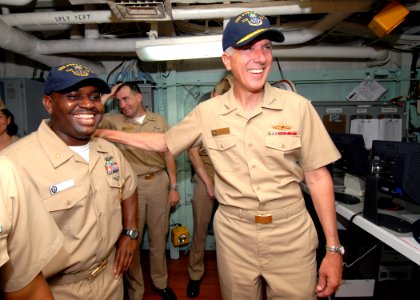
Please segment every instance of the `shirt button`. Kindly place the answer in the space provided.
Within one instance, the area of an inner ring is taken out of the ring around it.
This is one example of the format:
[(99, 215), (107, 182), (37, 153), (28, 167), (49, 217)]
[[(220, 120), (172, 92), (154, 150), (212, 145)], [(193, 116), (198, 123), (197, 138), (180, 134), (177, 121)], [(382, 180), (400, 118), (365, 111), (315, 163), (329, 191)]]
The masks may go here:
[(66, 203), (68, 206), (71, 205), (71, 201), (69, 200), (67, 200)]

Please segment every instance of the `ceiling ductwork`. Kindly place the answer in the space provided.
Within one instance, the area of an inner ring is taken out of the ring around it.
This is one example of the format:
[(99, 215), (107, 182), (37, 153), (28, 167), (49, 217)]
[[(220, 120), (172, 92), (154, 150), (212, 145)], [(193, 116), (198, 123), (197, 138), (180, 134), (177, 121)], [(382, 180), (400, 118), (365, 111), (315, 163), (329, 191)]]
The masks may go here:
[(125, 21), (134, 21), (157, 20), (171, 20), (171, 8), (170, 1), (166, 0), (154, 0), (150, 1), (146, 0), (110, 0), (106, 2), (108, 3), (112, 11), (120, 20)]
[[(282, 30), (286, 38), (284, 43), (276, 45), (273, 53), (283, 57), (339, 59), (343, 60), (350, 59), (381, 62), (387, 61), (389, 51), (408, 51), (415, 52), (420, 50), (420, 36), (418, 28), (420, 1), (411, 1), (405, 5), (410, 12), (405, 21), (388, 35), (382, 38), (377, 37), (368, 27), (369, 22), (381, 9), (386, 1), (368, 0), (281, 0), (274, 1), (250, 0), (104, 0), (0, 0), (0, 31), (5, 38), (0, 39), (0, 48), (23, 55), (48, 65), (64, 58), (89, 60), (100, 55), (101, 59), (116, 56), (134, 57), (138, 55), (142, 60), (157, 60), (149, 55), (146, 48), (165, 46), (168, 53), (175, 52), (176, 45), (192, 43), (202, 55), (184, 55), (171, 59), (206, 58), (220, 57), (221, 52), (220, 41), (223, 28), (229, 18), (243, 11), (251, 10), (269, 17), (273, 26)], [(216, 47), (212, 53), (207, 54), (206, 43)]]

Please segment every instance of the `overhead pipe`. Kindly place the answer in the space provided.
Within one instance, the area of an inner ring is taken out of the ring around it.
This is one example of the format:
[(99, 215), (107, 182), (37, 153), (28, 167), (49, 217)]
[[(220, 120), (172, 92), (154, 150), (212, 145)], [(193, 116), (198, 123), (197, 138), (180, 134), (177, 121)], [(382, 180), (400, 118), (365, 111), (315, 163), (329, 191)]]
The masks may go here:
[(185, 6), (172, 9), (173, 20), (204, 19), (209, 19), (216, 18), (227, 19), (238, 14), (238, 13), (247, 11), (251, 9), (257, 13), (267, 16), (280, 15), (312, 14), (323, 13), (365, 12), (369, 10), (371, 4), (375, 1), (367, 0), (356, 0), (350, 1), (346, 0), (328, 1), (319, 0), (321, 1), (279, 1), (240, 3), (224, 3), (222, 9), (218, 6), (201, 5), (195, 6)]
[(284, 48), (273, 48), (273, 57), (300, 58), (321, 58), (342, 59), (346, 58), (359, 59), (365, 59), (385, 61), (385, 60), (389, 59), (389, 54), (387, 50), (381, 49), (377, 49), (370, 47), (346, 46), (306, 46), (302, 47), (291, 47), (283, 49)]
[(95, 10), (91, 11), (81, 11), (77, 12), (73, 11), (57, 11), (22, 13), (18, 13), (0, 16), (0, 21), (2, 21), (10, 26), (18, 27), (32, 25), (52, 25), (57, 24), (61, 25), (84, 24), (122, 22), (114, 16), (113, 16), (111, 11), (107, 10)]
[[(131, 53), (131, 54), (135, 52), (135, 43), (140, 40), (137, 38), (128, 38), (124, 39), (83, 39), (61, 40), (38, 40), (37, 45), (39, 52), (43, 54), (72, 53)], [(0, 47), (1, 45), (1, 39), (0, 41)]]
[[(105, 52), (114, 53), (135, 53), (135, 42), (142, 42), (137, 39), (120, 39), (117, 44), (115, 40), (97, 39), (43, 41), (19, 31), (1, 23), (0, 32), (7, 30), (13, 33), (19, 43), (0, 40), (0, 46), (9, 50), (20, 53), (49, 65), (57, 63), (52, 63), (52, 57), (44, 54)], [(105, 23), (120, 20), (113, 20), (110, 11), (87, 11), (83, 12), (50, 12), (23, 14), (17, 14), (0, 16), (0, 20), (15, 21), (14, 25), (45, 24), (78, 24)], [(356, 9), (361, 10), (368, 9), (370, 1), (352, 1), (358, 5), (351, 5), (351, 12), (344, 12), (328, 15), (309, 28), (296, 31), (284, 31), (286, 38), (284, 45), (292, 45), (307, 42), (334, 26), (344, 19)], [(311, 1), (311, 10), (304, 9), (303, 1), (282, 1), (284, 5), (280, 7), (279, 2), (275, 2), (276, 6), (262, 7), (254, 7), (255, 11), (268, 15), (300, 13), (312, 13), (334, 9), (336, 12), (338, 3), (325, 7), (327, 1)], [(189, 17), (190, 10), (182, 9), (172, 9), (173, 18), (178, 20), (190, 18), (212, 18), (219, 17), (225, 13), (235, 15), (239, 11), (231, 11), (227, 8), (208, 9), (196, 10), (194, 17)], [(383, 57), (383, 53), (378, 55), (375, 49), (371, 48), (365, 52), (359, 50), (364, 48), (353, 51), (343, 51), (352, 57), (359, 54), (353, 52), (365, 53), (362, 58), (375, 59)], [(330, 58), (338, 49), (332, 49), (327, 54)], [(21, 49), (18, 45), (26, 44), (31, 46)], [(300, 6), (300, 11), (296, 12), (296, 8), (291, 4)], [(296, 52), (297, 55), (304, 52)], [(61, 56), (55, 58), (61, 60)], [(306, 57), (310, 57), (307, 52)]]
[[(134, 52), (137, 44), (137, 48), (142, 42), (141, 40), (132, 38), (130, 39), (120, 39), (117, 44), (115, 40), (99, 39), (90, 40), (90, 39), (77, 40), (39, 41), (39, 49), (42, 54), (64, 53), (102, 52)], [(284, 31), (285, 40), (281, 45), (294, 45), (304, 43), (311, 40), (339, 23), (349, 15), (349, 13), (338, 13), (336, 14), (328, 15), (311, 26), (311, 28), (292, 31)], [(164, 41), (167, 41), (167, 45), (181, 38), (174, 37), (174, 38), (159, 39), (155, 40), (143, 39), (144, 43), (147, 44)], [(217, 35), (221, 46), (222, 35)], [(203, 38), (202, 36), (196, 36), (195, 38), (199, 40)], [(214, 35), (210, 38), (214, 40)]]
[[(212, 5), (193, 6), (189, 7), (187, 6), (180, 8), (175, 7), (171, 9), (172, 20), (209, 19), (217, 19), (215, 18), (227, 19), (238, 14), (241, 10), (245, 11), (251, 9), (258, 13), (269, 16), (278, 15), (308, 14), (321, 13), (344, 13), (363, 12), (368, 11), (370, 4), (374, 1), (360, 0), (354, 0), (352, 1), (342, 0), (336, 1), (312, 1), (308, 2), (298, 1), (277, 1), (265, 2), (263, 7), (261, 2), (224, 4), (223, 7)], [(68, 24), (110, 23), (124, 22), (124, 20), (120, 20), (115, 17), (110, 10), (93, 10), (80, 12), (68, 11), (54, 11), (42, 12), (20, 13), (0, 16), (0, 20), (11, 26), (35, 25)]]
[(339, 13), (331, 14), (327, 15), (313, 25), (306, 29), (302, 29), (293, 31), (285, 31), (283, 32), (285, 39), (282, 45), (290, 45), (301, 44), (309, 41), (335, 26), (352, 14), (347, 12), (348, 13)]
[(31, 0), (0, 0), (0, 5), (18, 6), (23, 6), (28, 4), (33, 1)]
[[(52, 63), (51, 56), (45, 56), (49, 54), (66, 53), (120, 53), (135, 54), (136, 44), (141, 43), (138, 38), (124, 39), (118, 40), (117, 44), (114, 39), (85, 39), (50, 41), (36, 39), (36, 38), (17, 29), (13, 29), (0, 22), (0, 31), (11, 31), (15, 42), (10, 42), (6, 39), (1, 39), (0, 44), (4, 48), (15, 52), (20, 53), (49, 65)], [(381, 60), (388, 55), (386, 50), (379, 51), (373, 48), (365, 47), (300, 47), (296, 49), (288, 49), (274, 50), (273, 55), (283, 57), (326, 57), (349, 58)], [(284, 31), (285, 41), (282, 45), (294, 45), (309, 41), (341, 21), (348, 14), (336, 14), (334, 15), (328, 15), (321, 20), (314, 24), (311, 28), (293, 31)], [(156, 39), (160, 42), (167, 40), (169, 45), (177, 38), (167, 39)], [(150, 39), (144, 39), (144, 43), (151, 43)], [(222, 35), (217, 35), (220, 42)], [(24, 49), (19, 48), (21, 44)], [(212, 40), (216, 37), (212, 35)], [(195, 37), (198, 39), (204, 37)]]
[(4, 49), (23, 55), (51, 67), (69, 62), (74, 62), (86, 65), (93, 69), (97, 74), (105, 74), (107, 69), (100, 63), (90, 61), (82, 59), (60, 56), (51, 56), (40, 54), (38, 47), (39, 40), (33, 36), (22, 31), (9, 26), (0, 20), (0, 30), (2, 38), (0, 40), (0, 46)]

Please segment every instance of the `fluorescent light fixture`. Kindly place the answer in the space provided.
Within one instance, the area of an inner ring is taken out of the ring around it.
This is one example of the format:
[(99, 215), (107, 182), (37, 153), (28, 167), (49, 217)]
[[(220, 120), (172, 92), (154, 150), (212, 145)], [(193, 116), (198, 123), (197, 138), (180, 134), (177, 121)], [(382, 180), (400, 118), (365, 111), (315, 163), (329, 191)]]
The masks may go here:
[(208, 35), (204, 36), (184, 37), (152, 39), (139, 41), (136, 42), (136, 52), (138, 57), (143, 61), (167, 61), (171, 60), (194, 59), (208, 58), (221, 57), (223, 52), (222, 47), (222, 35)]

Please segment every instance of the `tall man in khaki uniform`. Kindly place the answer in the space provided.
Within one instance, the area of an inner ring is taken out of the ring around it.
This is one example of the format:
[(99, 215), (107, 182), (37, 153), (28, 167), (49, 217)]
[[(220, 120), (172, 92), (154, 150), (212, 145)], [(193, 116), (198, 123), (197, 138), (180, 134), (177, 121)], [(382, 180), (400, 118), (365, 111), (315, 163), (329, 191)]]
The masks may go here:
[[(173, 155), (169, 152), (162, 153), (146, 151), (128, 146), (117, 144), (136, 174), (138, 182), (137, 188), (138, 192), (138, 217), (137, 222), (140, 235), (142, 238), (146, 224), (149, 240), (150, 268), (151, 276), (155, 291), (159, 293), (164, 300), (176, 300), (176, 295), (168, 285), (168, 277), (166, 257), (166, 244), (169, 225), (169, 215), (171, 207), (176, 205), (179, 201), (179, 194), (177, 190), (176, 169), (176, 163)], [(119, 106), (122, 113), (105, 114), (100, 126), (102, 128), (107, 128), (129, 132), (166, 132), (169, 128), (164, 118), (160, 115), (146, 110), (142, 104), (142, 94), (136, 83), (123, 83), (114, 87), (112, 93), (102, 96), (103, 103), (114, 97), (118, 100)], [(142, 299), (144, 292), (144, 284), (140, 262), (140, 252), (141, 238), (140, 243), (134, 256), (133, 261), (125, 277), (127, 293), (130, 300)]]
[(25, 185), (25, 191), (35, 199), (40, 199), (65, 237), (63, 248), (58, 254), (43, 270), (55, 298), (60, 300), (75, 299), (123, 299), (122, 275), (128, 268), (137, 244), (135, 238), (137, 210), (136, 178), (130, 166), (116, 146), (102, 139), (91, 137), (105, 112), (100, 97), (101, 93), (110, 93), (108, 85), (85, 66), (70, 63), (52, 68), (45, 82), (43, 101), (45, 107), (50, 115), (50, 119), (42, 121), (37, 131), (7, 147), (2, 153), (13, 161)]
[[(188, 271), (190, 279), (188, 284), (186, 293), (189, 298), (195, 298), (199, 296), (200, 286), (205, 271), (204, 256), (208, 228), (215, 207), (216, 201), (214, 190), (214, 178), (215, 170), (210, 158), (205, 148), (201, 145), (200, 147), (195, 147), (188, 150), (189, 158), (193, 166), (195, 173), (194, 178), (194, 186), (192, 206), (193, 210), (193, 219), (194, 223), (192, 243), (189, 253), (189, 258)], [(223, 94), (229, 90), (231, 86), (231, 76), (227, 74), (215, 87), (211, 94), (211, 98)]]
[(54, 221), (45, 209), (39, 199), (32, 197), (25, 188), (23, 183), (13, 163), (6, 157), (0, 155), (0, 274), (0, 300), (2, 292), (5, 292), (5, 299), (46, 300), (52, 300), (53, 296), (43, 275), (42, 270), (62, 247), (64, 238)]
[[(250, 299), (260, 299), (264, 293), (261, 287), (266, 286), (265, 293), (269, 299), (314, 300), (318, 297), (327, 297), (336, 291), (341, 282), (344, 249), (340, 244), (337, 230), (333, 184), (330, 173), (325, 166), (341, 157), (310, 101), (292, 92), (274, 88), (266, 81), (272, 65), (272, 41), (281, 42), (285, 39), (281, 31), (271, 28), (267, 18), (256, 13), (248, 11), (232, 18), (224, 30), (222, 59), (225, 66), (234, 76), (232, 88), (225, 94), (201, 103), (179, 123), (163, 134), (124, 133), (115, 131), (101, 131), (96, 134), (112, 141), (122, 142), (144, 149), (159, 151), (169, 150), (174, 155), (203, 143), (215, 167), (215, 194), (219, 204), (214, 220), (218, 269), (222, 295), (225, 300)], [(305, 205), (300, 183), (306, 183), (326, 238), (326, 254), (321, 263), (317, 278), (316, 266), (317, 232)]]

